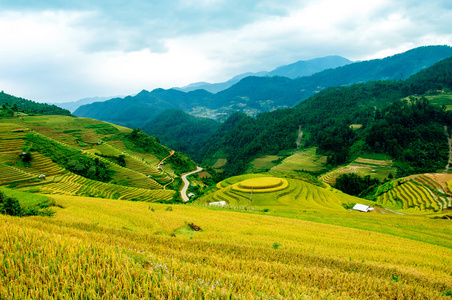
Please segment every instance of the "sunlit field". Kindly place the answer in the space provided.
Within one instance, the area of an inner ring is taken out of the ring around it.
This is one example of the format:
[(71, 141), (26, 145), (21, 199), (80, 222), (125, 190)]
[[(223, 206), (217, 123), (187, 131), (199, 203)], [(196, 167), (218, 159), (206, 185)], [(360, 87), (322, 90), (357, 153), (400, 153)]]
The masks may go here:
[[(53, 217), (39, 217), (19, 218), (1, 216), (0, 228), (1, 252), (2, 256), (0, 290), (5, 299), (18, 298), (60, 298), (64, 299), (85, 298), (146, 298), (169, 299), (220, 298), (247, 299), (351, 299), (355, 298), (408, 299), (448, 299), (452, 286), (451, 269), (452, 259), (450, 222), (445, 220), (429, 220), (429, 229), (438, 232), (431, 243), (379, 232), (352, 228), (346, 224), (340, 226), (296, 219), (262, 215), (258, 212), (246, 213), (199, 206), (168, 205), (54, 195), (54, 199), (60, 206)], [(413, 217), (379, 215), (380, 231), (404, 224), (411, 226), (413, 233), (422, 223), (417, 224)], [(350, 220), (356, 216), (362, 224), (366, 225), (366, 215), (344, 211)], [(321, 214), (328, 218), (329, 213)], [(373, 223), (372, 217), (367, 223)]]

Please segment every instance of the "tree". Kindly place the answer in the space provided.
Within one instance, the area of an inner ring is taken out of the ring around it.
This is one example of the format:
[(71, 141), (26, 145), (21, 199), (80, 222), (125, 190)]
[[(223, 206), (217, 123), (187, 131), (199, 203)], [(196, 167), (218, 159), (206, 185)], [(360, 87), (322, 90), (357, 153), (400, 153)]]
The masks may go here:
[(0, 203), (2, 203), (1, 207), (0, 208), (0, 212), (3, 214), (14, 216), (21, 216), (22, 214), (22, 209), (19, 202), (16, 198), (6, 196), (3, 192), (0, 192)]

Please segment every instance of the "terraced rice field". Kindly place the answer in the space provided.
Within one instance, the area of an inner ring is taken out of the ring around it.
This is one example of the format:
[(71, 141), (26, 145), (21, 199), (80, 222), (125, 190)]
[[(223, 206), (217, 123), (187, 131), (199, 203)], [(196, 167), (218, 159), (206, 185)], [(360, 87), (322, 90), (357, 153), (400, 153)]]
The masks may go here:
[(343, 204), (358, 203), (356, 202), (365, 203), (369, 201), (350, 196), (328, 187), (325, 188), (316, 186), (300, 180), (289, 178), (280, 178), (287, 183), (274, 189), (272, 184), (265, 188), (263, 192), (259, 192), (255, 188), (251, 193), (251, 188), (245, 189), (243, 187), (249, 186), (249, 181), (266, 184), (265, 180), (273, 173), (264, 174), (242, 175), (229, 178), (217, 184), (217, 190), (200, 198), (197, 203), (202, 204), (206, 204), (211, 202), (224, 201), (230, 206), (235, 207), (287, 207), (309, 209), (327, 209), (344, 210)]
[(424, 187), (437, 202), (440, 210), (445, 210), (452, 207), (452, 194), (447, 184), (449, 180), (452, 180), (452, 174), (430, 173), (425, 174), (415, 175), (408, 177)]
[(316, 154), (316, 148), (309, 148), (304, 150), (298, 151), (292, 155), (283, 160), (280, 164), (272, 168), (271, 168), (270, 172), (288, 172), (305, 170), (308, 171), (320, 171), (323, 169), (326, 162), (326, 157), (322, 156)]
[(175, 193), (174, 191), (158, 189), (146, 189), (107, 183), (91, 180), (75, 174), (70, 173), (66, 175), (50, 177), (37, 183), (23, 184), (19, 186), (19, 190), (38, 192), (44, 194), (53, 194), (79, 196), (84, 196), (99, 197), (109, 199), (131, 200), (148, 201), (167, 201), (172, 199)]
[(319, 178), (324, 182), (334, 186), (336, 183), (336, 178), (343, 174), (355, 173), (362, 177), (368, 175), (374, 178), (382, 180), (388, 177), (391, 172), (394, 176), (396, 170), (392, 166), (392, 160), (380, 160), (372, 159), (358, 158), (353, 162), (345, 166), (340, 167), (325, 174)]
[[(166, 173), (157, 170), (158, 159), (151, 154), (140, 155), (133, 153), (126, 153), (115, 145), (104, 143), (100, 145), (93, 143), (94, 149), (83, 153), (92, 158), (96, 158), (108, 164), (115, 172), (113, 179), (116, 184), (108, 184), (87, 179), (69, 172), (50, 159), (36, 152), (32, 152), (32, 160), (29, 167), (18, 164), (21, 147), (25, 145), (25, 135), (31, 131), (21, 125), (28, 124), (39, 130), (36, 134), (48, 138), (65, 147), (72, 141), (77, 149), (75, 140), (64, 138), (65, 134), (76, 136), (80, 133), (80, 126), (87, 127), (85, 137), (89, 136), (94, 141), (99, 139), (95, 134), (94, 130), (112, 127), (99, 121), (87, 119), (80, 119), (60, 116), (55, 118), (51, 117), (26, 117), (22, 119), (10, 119), (16, 123), (0, 123), (0, 184), (9, 185), (13, 183), (22, 190), (49, 194), (76, 195), (99, 197), (113, 199), (151, 201), (167, 201), (173, 198), (176, 192), (164, 190), (162, 185), (156, 181), (167, 182), (171, 180)], [(126, 156), (127, 168), (122, 167), (102, 157), (95, 155), (93, 151), (107, 155), (118, 156), (122, 154)], [(46, 180), (37, 179), (40, 174), (46, 175)], [(168, 173), (172, 172), (168, 164), (167, 168)]]
[[(374, 228), (376, 223), (382, 232), (287, 218), (244, 213), (184, 205), (173, 205), (170, 211), (168, 205), (152, 204), (153, 211), (149, 209), (149, 203), (118, 201), (103, 199), (54, 195), (55, 200), (62, 208), (57, 208), (53, 218), (16, 218), (0, 215), (0, 242), (2, 253), (0, 289), (5, 299), (279, 299), (450, 299), (449, 293), (452, 289), (450, 269), (452, 258), (450, 225), (442, 220), (424, 220), (418, 217), (363, 214), (337, 211), (310, 215), (353, 223), (357, 218), (364, 228)], [(188, 230), (186, 223), (194, 223), (202, 229), (196, 232)], [(399, 232), (409, 235), (403, 238), (385, 231)], [(431, 242), (415, 239), (419, 236), (433, 238)]]
[(438, 184), (424, 175), (416, 175), (403, 179), (384, 184), (385, 189), (377, 192), (379, 195), (377, 199), (377, 203), (385, 207), (396, 209), (402, 209), (411, 212), (437, 212), (445, 210), (450, 207), (450, 196), (441, 192), (437, 189), (433, 188), (434, 184)]
[(24, 181), (32, 179), (37, 178), (37, 175), (35, 174), (24, 171), (18, 168), (13, 166), (9, 166), (2, 164), (0, 164), (0, 184), (9, 184), (17, 182)]
[(130, 168), (122, 167), (116, 164), (111, 163), (106, 159), (95, 155), (91, 153), (86, 153), (86, 155), (92, 158), (97, 158), (102, 161), (109, 164), (111, 169), (112, 169), (116, 172), (113, 178), (118, 184), (126, 183), (131, 186), (141, 188), (156, 189), (160, 189), (163, 187), (153, 179), (148, 177), (144, 174), (136, 171)]
[(283, 156), (271, 155), (265, 155), (265, 156), (254, 159), (250, 164), (248, 170), (245, 172), (250, 174), (255, 173), (265, 172), (269, 170), (273, 167), (274, 167), (276, 163), (274, 162), (279, 159), (283, 158)]

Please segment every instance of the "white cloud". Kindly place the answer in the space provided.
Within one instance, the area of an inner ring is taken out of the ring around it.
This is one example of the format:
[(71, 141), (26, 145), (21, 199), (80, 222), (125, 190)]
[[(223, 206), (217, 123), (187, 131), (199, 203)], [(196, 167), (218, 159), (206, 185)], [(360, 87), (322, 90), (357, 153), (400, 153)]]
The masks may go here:
[(97, 2), (80, 1), (65, 5), (49, 2), (34, 8), (20, 2), (0, 3), (0, 79), (0, 89), (25, 97), (41, 101), (75, 100), (83, 97), (135, 93), (143, 89), (186, 85), (198, 81), (221, 81), (243, 72), (267, 70), (299, 60), (329, 55), (340, 55), (355, 60), (368, 59), (390, 55), (423, 45), (434, 44), (452, 44), (450, 26), (452, 8), (447, 1), (401, 1), (379, 0), (360, 1), (312, 0), (307, 1), (243, 0), (179, 0), (176, 4), (172, 2), (138, 1), (131, 2), (119, 1), (114, 5), (102, 5)]

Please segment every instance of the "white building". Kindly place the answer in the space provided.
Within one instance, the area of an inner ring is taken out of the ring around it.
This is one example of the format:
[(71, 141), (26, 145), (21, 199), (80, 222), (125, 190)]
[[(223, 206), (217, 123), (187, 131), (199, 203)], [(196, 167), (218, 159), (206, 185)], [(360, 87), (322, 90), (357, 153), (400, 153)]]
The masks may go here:
[(360, 204), (357, 203), (352, 209), (355, 210), (363, 212), (368, 212), (374, 210), (374, 208), (366, 205)]

